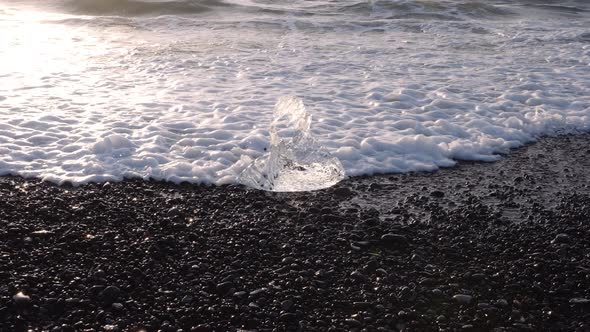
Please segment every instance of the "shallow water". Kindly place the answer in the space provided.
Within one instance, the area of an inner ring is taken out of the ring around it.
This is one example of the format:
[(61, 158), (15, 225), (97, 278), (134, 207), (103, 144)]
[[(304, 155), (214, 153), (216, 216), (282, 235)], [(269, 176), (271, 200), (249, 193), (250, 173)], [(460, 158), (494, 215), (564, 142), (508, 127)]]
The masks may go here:
[(456, 159), (496, 160), (499, 155), (543, 135), (590, 130), (590, 3), (586, 1), (246, 1), (51, 0), (42, 2), (14, 0), (0, 5), (0, 174), (16, 174), (58, 182), (112, 181), (132, 177), (211, 183), (235, 183), (239, 173), (267, 148), (270, 138), (268, 127), (276, 99), (284, 94), (301, 96), (313, 118), (312, 131), (320, 143), (341, 160), (348, 175), (429, 170), (452, 165)]

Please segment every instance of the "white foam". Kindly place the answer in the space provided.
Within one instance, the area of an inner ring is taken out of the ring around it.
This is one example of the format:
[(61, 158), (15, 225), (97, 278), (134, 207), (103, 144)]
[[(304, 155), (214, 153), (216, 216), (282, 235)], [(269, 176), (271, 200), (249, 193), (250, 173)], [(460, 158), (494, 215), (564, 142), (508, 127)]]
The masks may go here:
[[(78, 185), (92, 181), (115, 181), (133, 177), (220, 184), (235, 183), (238, 175), (269, 146), (269, 126), (274, 102), (280, 95), (296, 93), (313, 112), (313, 132), (320, 143), (341, 160), (347, 175), (430, 170), (454, 165), (457, 159), (493, 161), (501, 154), (543, 135), (590, 130), (590, 45), (588, 41), (589, 15), (583, 13), (567, 19), (533, 17), (473, 19), (467, 13), (460, 22), (412, 16), (388, 19), (397, 9), (384, 9), (385, 1), (369, 11), (336, 15), (292, 15), (233, 13), (231, 17), (210, 15), (198, 18), (179, 16), (141, 17), (92, 17), (28, 12), (2, 4), (0, 12), (0, 174), (16, 174), (61, 183), (68, 181)], [(304, 6), (301, 11), (328, 11)]]

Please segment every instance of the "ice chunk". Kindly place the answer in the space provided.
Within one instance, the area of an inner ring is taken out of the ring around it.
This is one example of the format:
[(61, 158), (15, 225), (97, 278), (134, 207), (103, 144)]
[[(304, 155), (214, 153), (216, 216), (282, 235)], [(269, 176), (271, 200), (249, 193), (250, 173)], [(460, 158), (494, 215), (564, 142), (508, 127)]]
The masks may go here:
[(270, 129), (271, 138), (269, 151), (264, 155), (258, 158), (241, 173), (238, 180), (241, 184), (263, 190), (283, 192), (315, 190), (330, 187), (344, 178), (344, 169), (338, 158), (333, 156), (312, 137), (310, 128), (311, 122), (311, 115), (307, 112), (301, 99), (296, 97), (288, 96), (279, 98), (275, 107)]

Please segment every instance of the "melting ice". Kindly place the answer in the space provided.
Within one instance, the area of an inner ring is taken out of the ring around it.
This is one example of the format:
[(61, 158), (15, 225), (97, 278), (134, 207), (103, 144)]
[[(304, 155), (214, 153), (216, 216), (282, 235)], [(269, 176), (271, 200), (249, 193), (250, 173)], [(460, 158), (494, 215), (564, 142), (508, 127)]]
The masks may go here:
[(339, 160), (331, 154), (315, 140), (311, 133), (311, 115), (307, 112), (301, 99), (296, 97), (281, 97), (276, 104), (270, 130), (271, 136), (270, 147), (268, 153), (254, 160), (252, 164), (242, 172), (239, 178), (240, 183), (255, 188), (264, 190), (285, 192), (290, 191), (305, 191), (321, 189), (334, 185), (344, 177), (344, 170)]

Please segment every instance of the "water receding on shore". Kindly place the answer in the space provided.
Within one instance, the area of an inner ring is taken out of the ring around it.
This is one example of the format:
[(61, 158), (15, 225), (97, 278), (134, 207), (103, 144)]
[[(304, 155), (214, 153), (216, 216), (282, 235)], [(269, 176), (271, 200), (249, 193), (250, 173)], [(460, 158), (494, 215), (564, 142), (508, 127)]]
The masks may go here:
[(454, 165), (457, 159), (496, 161), (500, 154), (545, 135), (590, 130), (590, 44), (588, 40), (590, 13), (587, 1), (568, 1), (552, 6), (529, 1), (474, 3), (470, 1), (288, 1), (143, 1), (139, 0), (81, 1), (52, 0), (43, 2), (22, 0), (0, 4), (0, 59), (3, 63), (0, 84), (0, 174), (13, 174), (75, 184), (119, 180), (129, 177), (221, 184), (237, 183), (239, 175), (271, 145), (269, 127), (274, 101), (287, 93), (302, 97), (316, 120), (310, 131), (316, 142), (340, 161), (347, 175), (430, 170)]

